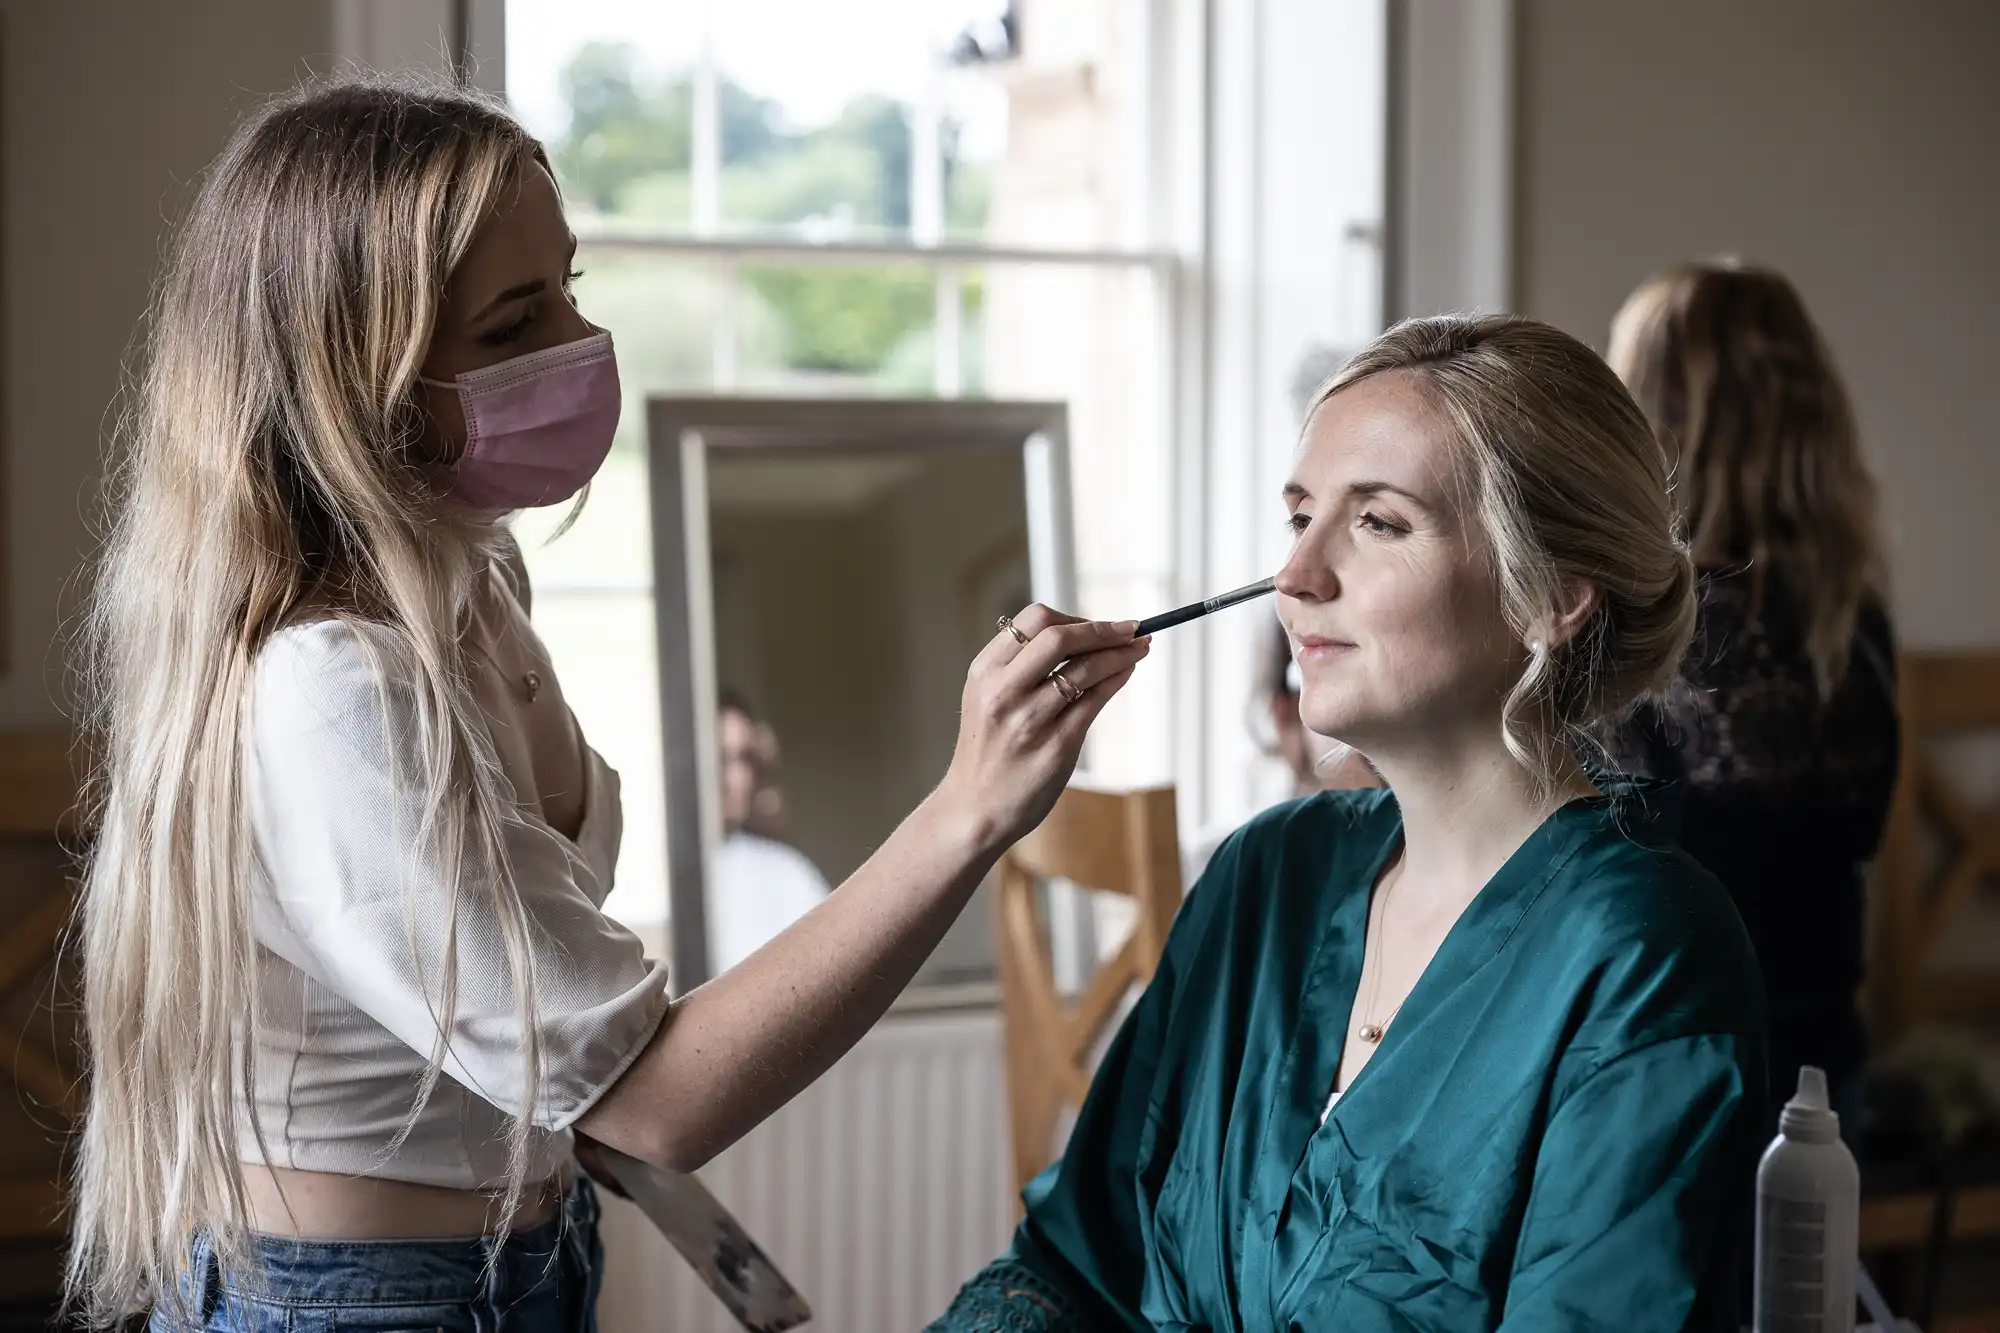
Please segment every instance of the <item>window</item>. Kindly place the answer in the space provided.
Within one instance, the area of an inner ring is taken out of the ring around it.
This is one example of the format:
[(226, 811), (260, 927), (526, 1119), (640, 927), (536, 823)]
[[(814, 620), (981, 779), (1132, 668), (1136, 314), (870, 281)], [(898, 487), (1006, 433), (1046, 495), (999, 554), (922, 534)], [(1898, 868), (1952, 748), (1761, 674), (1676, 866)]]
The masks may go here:
[[(663, 946), (667, 895), (643, 444), (643, 399), (658, 391), (969, 396), (1058, 399), (1069, 404), (1079, 611), (1107, 616), (1145, 614), (1171, 600), (1178, 416), (1170, 392), (1183, 327), (1181, 242), (1166, 223), (1177, 184), (1161, 169), (1184, 90), (1170, 76), (1178, 0), (855, 0), (839, 6), (760, 0), (659, 6), (655, 0), (507, 0), (506, 83), (514, 108), (548, 147), (580, 238), (578, 304), (617, 337), (627, 399), (617, 447), (572, 530), (548, 542), (563, 513), (525, 514), (518, 526), (536, 583), (536, 616), (587, 734), (626, 779), (626, 845), (609, 911)], [(1108, 781), (1160, 781), (1171, 777), (1169, 644), (1096, 729), (1086, 763)]]

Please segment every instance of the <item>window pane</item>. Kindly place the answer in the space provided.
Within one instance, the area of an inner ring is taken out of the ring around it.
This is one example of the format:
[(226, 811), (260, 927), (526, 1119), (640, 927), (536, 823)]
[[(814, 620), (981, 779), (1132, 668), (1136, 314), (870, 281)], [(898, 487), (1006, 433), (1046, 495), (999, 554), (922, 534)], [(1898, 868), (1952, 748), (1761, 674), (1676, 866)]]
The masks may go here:
[(915, 266), (849, 267), (812, 264), (791, 266), (755, 265), (744, 268), (739, 302), (741, 386), (749, 390), (831, 394), (864, 393), (895, 396), (929, 394), (933, 385), (933, 330), (936, 282), (931, 272)]
[(724, 322), (728, 275), (701, 257), (586, 246), (579, 249), (576, 265), (583, 275), (574, 282), (576, 304), (585, 317), (614, 334), (625, 404), (618, 438), (620, 447), (637, 449), (643, 434), (643, 395), (656, 392), (702, 392), (712, 387), (716, 327)]
[(1153, 243), (1154, 210), (1146, 163), (1166, 90), (1148, 87), (1148, 9), (1143, 0), (1089, 0), (1083, 3), (1047, 3), (1031, 5), (1016, 47), (1007, 59), (958, 65), (948, 81), (947, 124), (956, 148), (946, 167), (950, 178), (949, 229), (953, 235), (1009, 245), (1098, 249), (1145, 248)]
[(507, 82), (515, 109), (546, 144), (577, 219), (593, 227), (686, 233), (712, 192), (714, 225), (721, 234), (820, 240), (992, 240), (1013, 244), (1094, 247), (1140, 244), (1150, 211), (1144, 169), (1149, 124), (1145, 0), (1071, 0), (1027, 6), (1002, 0), (854, 0), (834, 6), (782, 0), (721, 0), (663, 8), (649, 0), (508, 0)]
[(690, 215), (691, 90), (686, 78), (644, 79), (640, 74), (635, 51), (628, 44), (615, 42), (584, 45), (562, 75), (570, 115), (567, 130), (553, 146), (551, 156), (575, 203), (588, 211), (670, 229), (687, 225)]
[(955, 68), (944, 80), (944, 113), (940, 123), (943, 206), (943, 230), (947, 239), (962, 242), (984, 240), (1029, 243), (1027, 236), (1009, 235), (994, 223), (994, 197), (1008, 147), (1009, 96), (1000, 71), (991, 65), (979, 64)]

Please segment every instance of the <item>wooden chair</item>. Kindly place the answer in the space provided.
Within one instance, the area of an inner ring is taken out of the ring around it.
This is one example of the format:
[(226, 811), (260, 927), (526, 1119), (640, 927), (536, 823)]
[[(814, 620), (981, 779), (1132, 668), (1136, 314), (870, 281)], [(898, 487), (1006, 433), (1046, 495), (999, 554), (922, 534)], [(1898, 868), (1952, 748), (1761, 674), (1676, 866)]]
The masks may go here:
[(58, 1298), (67, 1231), (64, 1216), (63, 1162), (73, 1121), (81, 1101), (77, 1016), (66, 1002), (73, 988), (57, 978), (59, 942), (73, 910), (78, 848), (79, 772), (69, 731), (0, 734), (0, 1252), (0, 1327), (46, 1326)]
[[(1873, 949), (1865, 999), (1878, 1049), (1922, 1023), (2000, 1026), (2000, 956), (1991, 971), (1937, 971), (1932, 965), (1938, 947), (1950, 934), (1976, 926), (1967, 914), (1978, 895), (2000, 885), (2000, 810), (1978, 808), (1957, 788), (1937, 758), (1938, 743), (2000, 731), (2000, 653), (1905, 654), (1899, 662), (1899, 703), (1903, 735), (1900, 776), (1872, 887)], [(2000, 1183), (1967, 1182), (1946, 1195), (1928, 1187), (1864, 1193), (1860, 1219), (1860, 1250), (1885, 1261), (1881, 1276), (1904, 1290), (1904, 1309), (1918, 1284), (1906, 1261), (1919, 1252), (2000, 1241)]]
[(1877, 867), (1875, 948), (1869, 999), (1878, 1044), (1922, 1021), (2000, 1022), (2000, 964), (1988, 973), (1940, 974), (1928, 966), (1940, 942), (1958, 925), (1981, 888), (2000, 885), (2000, 810), (1973, 808), (1938, 764), (1934, 748), (1939, 742), (1982, 732), (2000, 732), (2000, 653), (1905, 654), (1899, 664), (1903, 741), (1899, 782)]
[[(999, 865), (998, 939), (1013, 1156), (1017, 1185), (1024, 1185), (1054, 1158), (1056, 1128), (1065, 1111), (1079, 1107), (1089, 1088), (1091, 1055), (1130, 989), (1151, 980), (1182, 894), (1174, 789), (1170, 786), (1115, 792), (1072, 786), (1063, 794), (1048, 819), (1007, 853)], [(1057, 989), (1039, 885), (1052, 878), (1133, 899), (1137, 913), (1129, 936), (1071, 1004)]]

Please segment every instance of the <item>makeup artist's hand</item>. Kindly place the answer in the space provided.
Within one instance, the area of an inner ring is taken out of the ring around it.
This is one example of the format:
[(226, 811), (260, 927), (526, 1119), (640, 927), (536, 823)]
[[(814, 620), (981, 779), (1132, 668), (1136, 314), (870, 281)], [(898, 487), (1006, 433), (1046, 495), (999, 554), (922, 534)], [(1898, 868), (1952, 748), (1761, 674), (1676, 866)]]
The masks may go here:
[[(1036, 603), (1012, 619), (1025, 644), (1003, 628), (971, 664), (962, 698), (962, 714), (955, 755), (938, 793), (971, 815), (997, 848), (1010, 845), (1046, 817), (1073, 772), (1087, 730), (1109, 700), (1127, 683), (1135, 666), (1149, 651), (1150, 641), (1133, 639), (1136, 622), (1084, 622)], [(1073, 703), (1050, 677), (1058, 668), (1075, 696)]]
[[(1002, 628), (979, 654), (968, 672), (956, 753), (942, 782), (832, 894), (742, 962), (676, 1000), (642, 1053), (574, 1127), (581, 1134), (668, 1170), (695, 1171), (823, 1074), (878, 1020), (937, 946), (998, 857), (1049, 812), (1073, 770), (1087, 729), (1149, 649), (1133, 624), (1088, 624), (1034, 605), (1015, 618), (1020, 638)], [(579, 1152), (588, 1170), (593, 1154), (579, 1138)], [(1060, 688), (1050, 678), (1061, 667)]]

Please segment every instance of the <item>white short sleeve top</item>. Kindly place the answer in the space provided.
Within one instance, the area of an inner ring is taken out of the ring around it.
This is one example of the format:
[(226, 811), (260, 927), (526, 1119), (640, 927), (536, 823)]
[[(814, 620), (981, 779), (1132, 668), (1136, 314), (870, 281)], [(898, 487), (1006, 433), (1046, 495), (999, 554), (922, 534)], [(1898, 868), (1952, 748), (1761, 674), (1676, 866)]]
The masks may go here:
[[(259, 653), (246, 728), (246, 797), (257, 862), (251, 902), (259, 954), (261, 1015), (253, 1095), (263, 1138), (261, 1149), (245, 1116), (240, 1156), (296, 1169), (361, 1174), (460, 1188), (495, 1188), (505, 1180), (508, 1115), (522, 1105), (523, 1032), (490, 878), (468, 878), (457, 921), (457, 996), (437, 1088), (400, 1146), (421, 1076), (440, 1038), (448, 906), (433, 840), (424, 837), (418, 696), (394, 635), (378, 627), (328, 620), (281, 630)], [(570, 725), (550, 728), (534, 709), (567, 709), (521, 605), (497, 571), (474, 599), (475, 665), (495, 678), (476, 684), (514, 804), (504, 841), (529, 926), (544, 1086), (532, 1110), (532, 1175), (550, 1175), (570, 1156), (569, 1126), (610, 1087), (650, 1040), (669, 1005), (664, 964), (644, 958), (639, 939), (598, 910), (611, 886), (622, 826), (617, 776)], [(582, 819), (573, 841), (546, 824), (532, 774), (509, 762), (527, 738), (554, 735), (579, 749), (549, 771), (580, 775)], [(513, 689), (501, 664), (538, 663), (532, 688)]]

